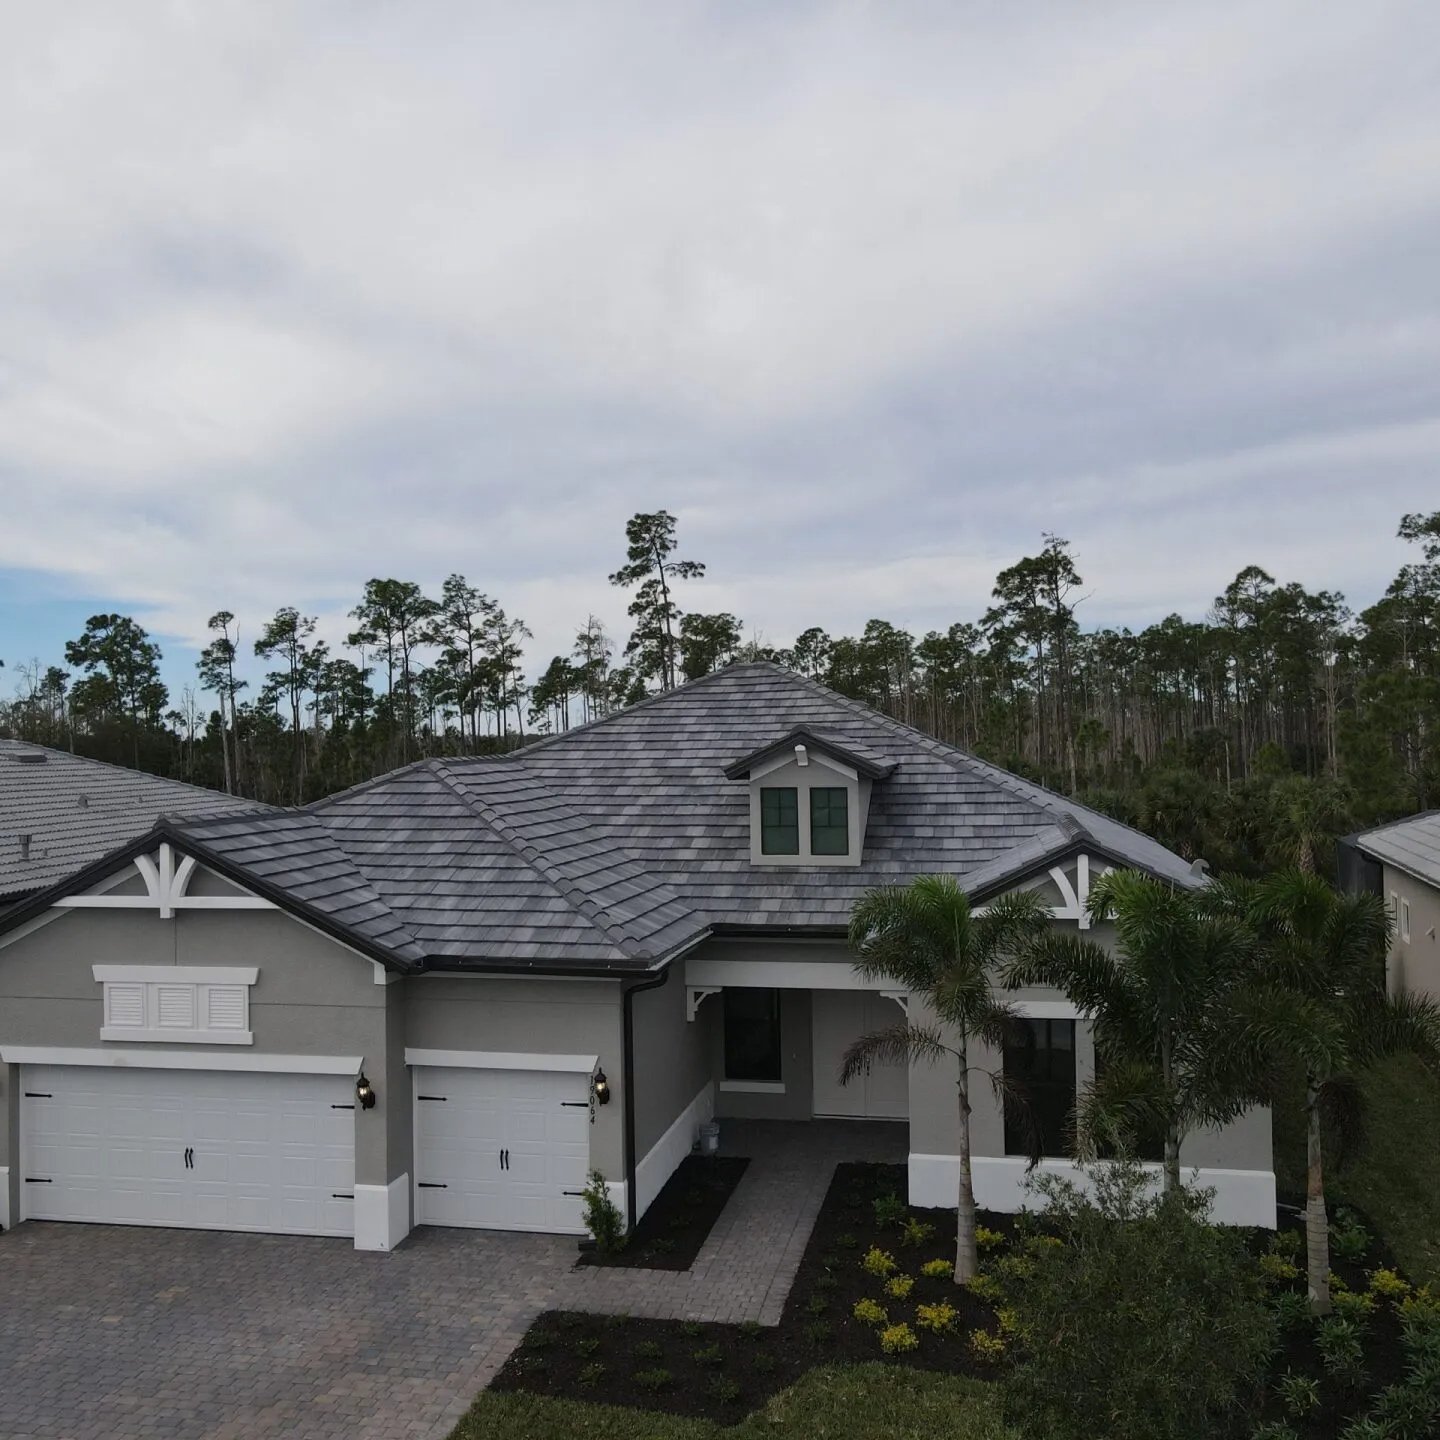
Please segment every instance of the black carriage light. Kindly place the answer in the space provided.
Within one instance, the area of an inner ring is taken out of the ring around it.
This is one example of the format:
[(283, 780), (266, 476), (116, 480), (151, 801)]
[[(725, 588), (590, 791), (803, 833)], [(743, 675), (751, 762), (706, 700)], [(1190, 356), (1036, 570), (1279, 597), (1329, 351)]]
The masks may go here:
[(374, 1108), (376, 1101), (376, 1094), (369, 1080), (362, 1071), (357, 1080), (355, 1090), (357, 1100), (363, 1110), (368, 1110)]
[(610, 1098), (610, 1089), (607, 1078), (602, 1068), (596, 1072), (593, 1082), (593, 1091), (597, 1103), (603, 1106), (609, 1103)]

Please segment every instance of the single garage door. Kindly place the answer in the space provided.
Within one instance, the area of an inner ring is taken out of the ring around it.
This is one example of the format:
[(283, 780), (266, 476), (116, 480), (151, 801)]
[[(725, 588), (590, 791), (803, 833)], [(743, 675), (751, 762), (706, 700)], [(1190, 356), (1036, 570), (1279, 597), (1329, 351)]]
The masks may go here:
[(589, 1169), (590, 1081), (588, 1074), (544, 1071), (418, 1067), (414, 1069), (416, 1173), (415, 1219), (418, 1224), (584, 1234), (581, 1195)]
[(26, 1067), (21, 1068), (23, 1203), (25, 1218), (257, 1232), (353, 1236), (354, 1083), (341, 1076), (131, 1069), (127, 1067)]

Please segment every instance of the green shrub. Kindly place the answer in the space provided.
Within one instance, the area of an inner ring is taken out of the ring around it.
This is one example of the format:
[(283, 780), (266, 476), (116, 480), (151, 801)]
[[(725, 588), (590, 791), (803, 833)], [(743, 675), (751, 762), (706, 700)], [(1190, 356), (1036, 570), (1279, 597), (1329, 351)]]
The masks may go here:
[(902, 1247), (919, 1248), (927, 1243), (934, 1234), (934, 1226), (910, 1217), (902, 1225), (901, 1242)]
[(683, 1321), (679, 1327), (680, 1333), (689, 1338), (697, 1338), (705, 1333), (704, 1324), (694, 1321)]
[(1281, 1230), (1273, 1233), (1270, 1237), (1268, 1245), (1269, 1251), (1293, 1262), (1298, 1260), (1302, 1246), (1302, 1233), (1298, 1230)]
[(838, 1278), (831, 1272), (825, 1271), (816, 1278), (814, 1285), (815, 1291), (830, 1291), (838, 1287)]
[(906, 1204), (893, 1191), (873, 1200), (872, 1206), (877, 1226), (887, 1228), (901, 1224), (906, 1218)]
[(1298, 1279), (1300, 1274), (1298, 1267), (1291, 1261), (1280, 1255), (1267, 1252), (1259, 1257), (1258, 1264), (1260, 1271), (1266, 1280), (1274, 1283), (1289, 1282)]
[(930, 1305), (921, 1305), (917, 1307), (916, 1323), (922, 1328), (938, 1333), (945, 1333), (955, 1330), (957, 1313), (953, 1307), (944, 1303)]
[(1146, 1171), (1134, 1160), (1119, 1160), (1090, 1170), (1094, 1197), (1053, 1173), (1032, 1179), (1030, 1187), (1046, 1205), (1045, 1222), (1065, 1243), (1028, 1257), (1029, 1273), (1009, 1267), (1005, 1295), (1024, 1340), (1018, 1365), (1005, 1386), (1005, 1407), (1024, 1434), (1047, 1440), (1089, 1440), (1104, 1435), (1136, 1440), (1184, 1440), (1245, 1434), (1264, 1386), (1277, 1329), (1257, 1269), (1238, 1233), (1207, 1224), (1208, 1195), (1156, 1196)]
[(880, 1343), (882, 1351), (888, 1355), (895, 1355), (913, 1350), (918, 1347), (918, 1340), (908, 1324), (900, 1323), (886, 1327), (880, 1334)]
[(996, 1277), (986, 1272), (981, 1272), (973, 1277), (967, 1284), (969, 1289), (977, 1298), (990, 1303), (998, 1303), (1004, 1299), (1004, 1289)]
[(1298, 1419), (1303, 1419), (1319, 1407), (1321, 1398), (1318, 1383), (1310, 1377), (1287, 1372), (1281, 1379), (1276, 1388), (1278, 1394), (1288, 1413)]
[(777, 1366), (777, 1361), (774, 1355), (765, 1350), (755, 1354), (750, 1361), (751, 1366), (757, 1373), (766, 1374), (773, 1372)]
[(636, 1385), (643, 1390), (654, 1393), (669, 1388), (673, 1382), (673, 1376), (669, 1370), (662, 1368), (656, 1368), (637, 1372), (632, 1376)]
[(907, 1299), (915, 1283), (911, 1276), (897, 1275), (887, 1281), (885, 1287), (886, 1292), (892, 1299)]
[(765, 1327), (757, 1322), (753, 1321), (744, 1321), (739, 1327), (741, 1335), (748, 1340), (754, 1340), (759, 1338), (765, 1333)]
[(659, 1359), (663, 1353), (663, 1348), (658, 1342), (650, 1341), (640, 1341), (631, 1346), (631, 1352), (635, 1358), (644, 1360)]
[(860, 1264), (867, 1273), (883, 1278), (890, 1276), (899, 1268), (892, 1255), (874, 1246), (867, 1253)]
[(1316, 1341), (1326, 1372), (1338, 1383), (1350, 1389), (1357, 1388), (1365, 1379), (1363, 1340), (1363, 1327), (1351, 1317), (1336, 1314), (1322, 1321), (1317, 1330)]
[(1369, 1289), (1371, 1293), (1398, 1302), (1410, 1295), (1412, 1287), (1393, 1269), (1380, 1268), (1369, 1272)]
[(696, 1364), (709, 1368), (715, 1368), (722, 1367), (726, 1361), (719, 1343), (713, 1343), (695, 1350), (692, 1354), (692, 1358)]
[(649, 1251), (656, 1255), (667, 1255), (673, 1253), (677, 1248), (675, 1240), (666, 1237), (657, 1237), (649, 1243)]
[(922, 1265), (920, 1273), (927, 1278), (941, 1278), (949, 1280), (954, 1280), (954, 1263), (947, 1259), (934, 1259)]
[(585, 1366), (578, 1372), (577, 1380), (580, 1385), (589, 1388), (597, 1384), (604, 1376), (606, 1372), (606, 1366), (600, 1362), (593, 1362)]
[(859, 1248), (860, 1242), (858, 1237), (852, 1233), (845, 1232), (837, 1236), (835, 1242), (839, 1248), (852, 1251)]
[(1371, 1235), (1352, 1213), (1342, 1209), (1337, 1211), (1336, 1222), (1330, 1233), (1331, 1252), (1343, 1260), (1357, 1261), (1363, 1258), (1369, 1249), (1372, 1241)]
[(976, 1232), (977, 1249), (984, 1252), (1001, 1248), (1005, 1243), (1005, 1237), (1003, 1233), (988, 1228), (982, 1225), (977, 1225)]
[(527, 1351), (540, 1352), (552, 1348), (556, 1342), (556, 1337), (552, 1333), (541, 1330), (533, 1330), (524, 1337), (523, 1345)]
[(803, 1332), (810, 1343), (817, 1347), (825, 1345), (831, 1340), (833, 1332), (830, 1324), (822, 1320), (813, 1320), (805, 1325)]
[(983, 1330), (977, 1330), (972, 1332), (969, 1338), (970, 1349), (975, 1359), (983, 1363), (990, 1364), (996, 1363), (1005, 1355), (1006, 1345), (1004, 1339), (997, 1335), (993, 1335)]
[(616, 1253), (624, 1249), (628, 1241), (625, 1217), (610, 1197), (604, 1176), (598, 1170), (590, 1172), (586, 1186), (582, 1193), (584, 1208), (584, 1223), (594, 1241), (596, 1250), (603, 1254)]
[(880, 1326), (885, 1324), (888, 1318), (887, 1311), (873, 1299), (865, 1298), (856, 1303), (853, 1309), (854, 1318), (868, 1325)]
[(829, 1308), (829, 1300), (821, 1295), (812, 1295), (806, 1305), (806, 1312), (814, 1317), (824, 1315)]
[(727, 1377), (717, 1375), (712, 1378), (706, 1390), (710, 1397), (723, 1404), (731, 1403), (738, 1398), (741, 1392), (741, 1388), (735, 1381)]
[(585, 1322), (585, 1316), (575, 1312), (561, 1312), (556, 1317), (556, 1325), (563, 1330), (574, 1330), (582, 1327)]
[(573, 1349), (577, 1355), (588, 1356), (595, 1354), (600, 1349), (601, 1341), (595, 1337), (582, 1337), (574, 1343)]
[(1375, 1309), (1375, 1297), (1367, 1292), (1338, 1292), (1332, 1296), (1333, 1313), (1354, 1320), (1357, 1325), (1364, 1326)]
[(1250, 1440), (1299, 1440), (1295, 1431), (1290, 1425), (1283, 1422), (1269, 1422), (1256, 1428), (1251, 1434)]
[(1271, 1301), (1272, 1310), (1281, 1329), (1287, 1331), (1307, 1328), (1311, 1318), (1308, 1297), (1304, 1292), (1290, 1290), (1276, 1293)]

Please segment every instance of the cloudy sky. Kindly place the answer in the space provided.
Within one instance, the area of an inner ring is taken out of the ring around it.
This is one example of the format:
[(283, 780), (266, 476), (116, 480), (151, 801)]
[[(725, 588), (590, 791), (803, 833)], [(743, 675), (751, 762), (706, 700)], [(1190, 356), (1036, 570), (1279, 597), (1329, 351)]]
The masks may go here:
[(668, 507), (711, 577), (685, 591), (686, 608), (731, 610), (773, 644), (814, 622), (842, 634), (876, 614), (920, 630), (979, 614), (996, 571), (1056, 530), (1076, 543), (1091, 622), (1142, 624), (1175, 609), (1195, 616), (1246, 562), (1368, 602), (1402, 562), (1398, 515), (1440, 506), (1440, 4), (1311, 0), (1126, 4), (874, 3), (446, 3), (55, 2), (6, 6), (0, 79), (0, 658), (52, 660), (97, 608), (132, 612), (163, 640), (171, 684), (184, 684), (211, 611), (236, 610), (248, 636), (282, 603), (316, 614), (334, 641), (366, 577), (465, 574), (530, 623), (540, 665), (595, 611), (623, 633), (624, 597), (607, 586), (632, 511)]

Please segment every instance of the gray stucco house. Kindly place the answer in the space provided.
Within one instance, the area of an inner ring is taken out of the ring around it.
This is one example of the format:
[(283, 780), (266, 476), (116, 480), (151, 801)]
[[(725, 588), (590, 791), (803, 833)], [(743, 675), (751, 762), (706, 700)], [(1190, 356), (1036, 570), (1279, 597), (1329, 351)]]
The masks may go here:
[(1350, 838), (1347, 843), (1371, 862), (1370, 885), (1384, 897), (1393, 919), (1393, 938), (1388, 960), (1388, 986), (1393, 993), (1412, 993), (1440, 1002), (1440, 812), (1433, 811), (1384, 825)]
[[(1184, 885), (1197, 883), (1189, 865), (1147, 837), (771, 665), (741, 665), (503, 758), (424, 761), (303, 809), (170, 818), (0, 916), (0, 1223), (43, 1218), (352, 1236), (358, 1248), (389, 1250), (419, 1223), (580, 1233), (579, 1189), (595, 1167), (632, 1218), (644, 1212), (710, 1117), (872, 1117), (908, 1127), (910, 1196), (918, 1205), (952, 1205), (958, 1172), (953, 1077), (940, 1067), (881, 1067), (845, 1089), (835, 1079), (847, 1043), (919, 1001), (857, 981), (843, 939), (850, 905), (868, 887), (937, 871), (957, 875), (977, 903), (1011, 887), (1040, 888), (1060, 925), (1085, 927), (1089, 880), (1108, 866), (1135, 867)], [(1053, 1164), (1065, 1169), (1059, 1121), (1095, 1063), (1087, 1025), (1060, 994), (1020, 993), (1029, 1042), (981, 1064), (1022, 1067), (1050, 1108)], [(1268, 1112), (1258, 1109), (1221, 1132), (1192, 1135), (1182, 1157), (1216, 1192), (1219, 1219), (1271, 1226), (1276, 1214)], [(982, 1206), (1017, 1209), (1027, 1160), (984, 1086), (973, 1122), (976, 1190)]]

